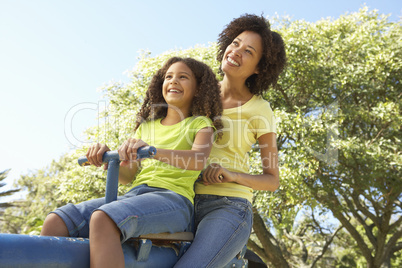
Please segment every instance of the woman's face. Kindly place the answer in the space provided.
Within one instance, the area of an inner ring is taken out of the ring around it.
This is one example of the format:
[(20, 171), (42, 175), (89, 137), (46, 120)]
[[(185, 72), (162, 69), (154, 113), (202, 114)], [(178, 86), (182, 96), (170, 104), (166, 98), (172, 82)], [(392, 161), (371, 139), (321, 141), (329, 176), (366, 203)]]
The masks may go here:
[(230, 45), (226, 49), (221, 65), (222, 71), (228, 76), (232, 76), (237, 78), (241, 78), (245, 80), (252, 75), (256, 73), (258, 74), (258, 64), (262, 56), (262, 40), (260, 35), (254, 32), (248, 31), (244, 31), (234, 39)]

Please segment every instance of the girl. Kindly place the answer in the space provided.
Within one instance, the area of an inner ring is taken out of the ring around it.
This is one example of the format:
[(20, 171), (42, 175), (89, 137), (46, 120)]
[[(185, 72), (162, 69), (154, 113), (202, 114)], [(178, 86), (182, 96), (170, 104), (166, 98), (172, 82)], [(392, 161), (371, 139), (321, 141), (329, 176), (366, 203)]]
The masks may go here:
[[(262, 93), (275, 84), (286, 63), (286, 56), (283, 41), (279, 34), (270, 30), (268, 22), (262, 17), (247, 14), (231, 21), (221, 33), (218, 40), (219, 51), (217, 57), (224, 75), (220, 90), (223, 109), (222, 119), (224, 127), (222, 139), (214, 143), (210, 156), (209, 165), (203, 173), (203, 183), (196, 183), (195, 214), (196, 233), (194, 241), (188, 250), (174, 267), (223, 267), (240, 252), (247, 242), (252, 228), (252, 204), (253, 190), (262, 190), (275, 191), (279, 185), (279, 172), (277, 154), (275, 120), (269, 103), (261, 97)], [(248, 153), (257, 141), (260, 147), (263, 175), (249, 175)]]
[[(119, 182), (126, 184), (136, 177), (131, 190), (116, 201), (105, 205), (104, 198), (84, 202), (77, 205), (69, 204), (60, 208), (49, 214), (45, 220), (41, 235), (89, 237), (90, 243), (90, 267), (124, 267), (124, 257), (121, 244), (131, 237), (137, 237), (142, 234), (166, 232), (177, 232), (186, 230), (190, 227), (193, 211), (193, 185), (200, 172), (204, 168), (211, 149), (213, 138), (214, 128), (218, 130), (222, 128), (219, 116), (222, 110), (219, 98), (219, 86), (214, 74), (208, 66), (191, 58), (179, 58), (175, 57), (168, 60), (165, 64), (154, 76), (150, 84), (143, 104), (137, 116), (135, 137), (127, 140), (118, 150), (120, 158)], [(110, 149), (105, 145), (96, 144), (90, 147), (87, 154), (89, 162), (98, 167), (102, 165), (102, 155)], [(153, 159), (141, 160), (141, 172), (135, 177), (140, 164), (136, 159), (136, 149), (149, 144), (157, 147), (157, 152)]]

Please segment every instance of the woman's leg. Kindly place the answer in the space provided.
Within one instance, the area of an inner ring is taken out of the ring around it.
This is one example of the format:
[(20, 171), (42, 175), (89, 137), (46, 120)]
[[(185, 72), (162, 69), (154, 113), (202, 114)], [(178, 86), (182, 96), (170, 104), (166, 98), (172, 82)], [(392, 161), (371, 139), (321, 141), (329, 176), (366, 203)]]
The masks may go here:
[(102, 211), (98, 210), (93, 213), (90, 220), (89, 236), (90, 240), (90, 267), (95, 267), (99, 268), (106, 267), (124, 267), (124, 256), (121, 244), (120, 237), (121, 233), (119, 228), (117, 227), (115, 223), (107, 214)]
[(188, 250), (174, 267), (203, 267), (223, 267), (239, 253), (247, 242), (252, 229), (252, 214), (251, 205), (247, 200), (240, 198), (222, 197), (206, 195), (196, 196), (195, 206), (196, 222), (196, 234), (193, 242)]

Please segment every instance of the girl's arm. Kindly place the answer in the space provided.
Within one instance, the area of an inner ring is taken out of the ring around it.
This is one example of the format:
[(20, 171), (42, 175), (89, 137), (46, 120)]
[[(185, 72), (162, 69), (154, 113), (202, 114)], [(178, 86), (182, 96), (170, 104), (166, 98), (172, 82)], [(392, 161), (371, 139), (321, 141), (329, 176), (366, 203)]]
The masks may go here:
[[(197, 133), (191, 150), (173, 150), (157, 148), (157, 152), (153, 158), (179, 168), (191, 170), (202, 170), (205, 166), (211, 150), (214, 130), (209, 126), (198, 131)], [(122, 161), (120, 165), (119, 174), (119, 183), (126, 184), (132, 181), (135, 176), (140, 165), (140, 161), (136, 159), (136, 155), (137, 149), (144, 146), (148, 146), (149, 145), (140, 139), (130, 138), (117, 150)]]
[[(91, 145), (88, 150), (86, 156), (90, 164), (95, 166), (97, 167), (101, 167), (103, 164), (102, 160), (103, 158), (103, 154), (108, 151), (110, 151), (110, 150), (107, 145), (98, 143)], [(104, 168), (105, 170), (107, 169), (107, 165), (105, 164)]]
[[(136, 154), (132, 154), (131, 157), (127, 155), (127, 145), (130, 144), (130, 138), (128, 141), (124, 142), (122, 146), (118, 149), (120, 159), (128, 159), (128, 160), (122, 161), (120, 165), (119, 172), (119, 182), (123, 184), (123, 185), (131, 182), (137, 172), (139, 165), (140, 165), (138, 160), (136, 160)], [(107, 170), (108, 164), (102, 162), (103, 154), (110, 150), (107, 145), (98, 143), (97, 144), (91, 145), (88, 150), (86, 156), (90, 164), (91, 164), (97, 167), (104, 165), (104, 169)], [(139, 140), (133, 144), (135, 144), (135, 148), (137, 148), (148, 145), (144, 142)], [(130, 160), (135, 159), (132, 161), (127, 161)]]
[(136, 156), (137, 149), (141, 147), (148, 146), (148, 144), (141, 140), (133, 138), (130, 138), (120, 146), (118, 150), (119, 156), (121, 161), (119, 171), (119, 177), (118, 179), (121, 184), (125, 185), (131, 182), (135, 176), (140, 166), (140, 160), (136, 160), (137, 154)]
[(158, 160), (181, 169), (192, 170), (200, 170), (204, 169), (212, 147), (214, 129), (211, 127), (207, 127), (198, 131), (195, 137), (195, 139), (191, 150), (175, 150), (163, 149), (157, 148), (157, 152), (153, 157)]
[[(140, 161), (136, 160), (134, 161), (123, 161), (120, 163), (119, 174), (119, 179), (118, 177), (119, 182), (123, 185), (125, 185), (131, 182), (135, 176), (140, 166)], [(126, 165), (122, 164), (124, 163), (127, 162), (127, 164)]]
[(234, 182), (251, 188), (255, 190), (262, 190), (275, 191), (279, 186), (279, 178), (278, 155), (276, 140), (276, 133), (268, 133), (261, 136), (258, 140), (260, 148), (263, 172), (263, 174), (257, 175), (253, 175), (228, 171), (228, 170), (222, 167), (218, 164), (210, 164), (203, 173), (203, 180), (205, 185), (226, 182)]

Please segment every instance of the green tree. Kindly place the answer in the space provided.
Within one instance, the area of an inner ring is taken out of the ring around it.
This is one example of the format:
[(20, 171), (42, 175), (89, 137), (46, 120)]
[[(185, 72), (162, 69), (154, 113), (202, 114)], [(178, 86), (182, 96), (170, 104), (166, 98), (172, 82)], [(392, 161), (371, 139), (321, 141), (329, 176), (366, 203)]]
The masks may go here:
[[(19, 189), (9, 189), (11, 190), (0, 191), (0, 198), (4, 197), (8, 197), (21, 190)], [(9, 173), (10, 169), (0, 172), (0, 188), (5, 186), (7, 184), (3, 182), (7, 177), (8, 173)], [(12, 207), (16, 205), (11, 202), (0, 202), (0, 216), (2, 216), (4, 208)]]
[[(281, 156), (281, 189), (273, 194), (259, 193), (256, 205), (260, 213), (256, 215), (257, 219), (263, 213), (269, 217), (269, 223), (283, 231), (277, 232), (263, 248), (255, 246), (274, 267), (286, 267), (294, 262), (290, 257), (292, 253), (286, 245), (286, 240), (279, 236), (296, 230), (292, 221), (288, 222), (293, 217), (280, 217), (294, 208), (293, 214), (298, 213), (297, 209), (305, 206), (325, 212), (330, 211), (352, 238), (360, 255), (364, 258), (366, 267), (390, 267), (393, 254), (401, 250), (402, 218), (401, 147), (400, 143), (401, 117), (400, 103), (401, 93), (401, 24), (388, 22), (387, 17), (364, 8), (358, 12), (343, 16), (333, 21), (328, 19), (310, 23), (304, 21), (282, 22), (280, 29), (286, 41), (289, 58), (289, 64), (276, 90), (268, 92), (266, 98), (271, 101), (281, 120), (278, 139)], [(261, 242), (269, 231), (253, 226)], [(314, 263), (307, 258), (304, 264), (310, 266)], [(308, 249), (307, 243), (300, 244)]]
[[(57, 201), (57, 197), (56, 193), (57, 189), (57, 185), (53, 183), (53, 178), (65, 168), (63, 167), (65, 158), (61, 158), (59, 162), (53, 161), (49, 167), (43, 170), (39, 170), (30, 174), (21, 176), (17, 183), (21, 187), (20, 189), (26, 194), (23, 200), (17, 200), (18, 206), (10, 209), (11, 208), (6, 209), (2, 218), (3, 221), (0, 227), (2, 233), (39, 234), (44, 219), (48, 212), (65, 203)], [(71, 159), (66, 161), (72, 161)]]

